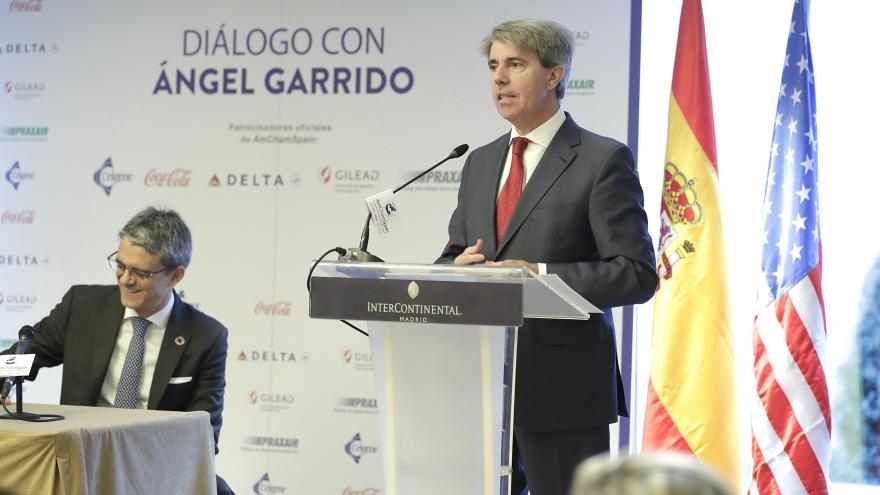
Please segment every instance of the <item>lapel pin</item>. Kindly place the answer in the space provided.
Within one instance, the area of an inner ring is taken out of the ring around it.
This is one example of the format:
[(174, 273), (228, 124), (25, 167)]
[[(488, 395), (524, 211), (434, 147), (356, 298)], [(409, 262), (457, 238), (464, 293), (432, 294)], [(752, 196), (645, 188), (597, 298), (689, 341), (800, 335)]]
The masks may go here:
[(180, 336), (176, 336), (178, 337), (175, 337), (174, 341), (177, 346), (182, 346), (184, 345), (186, 341), (185, 341), (184, 337)]

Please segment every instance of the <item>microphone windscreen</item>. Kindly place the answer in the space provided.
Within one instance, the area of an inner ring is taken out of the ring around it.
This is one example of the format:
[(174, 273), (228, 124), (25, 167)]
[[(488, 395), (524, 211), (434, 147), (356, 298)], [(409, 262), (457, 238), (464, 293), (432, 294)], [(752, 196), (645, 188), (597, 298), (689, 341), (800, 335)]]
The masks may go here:
[(450, 155), (450, 158), (457, 158), (465, 154), (469, 148), (470, 147), (466, 144), (462, 144), (454, 148)]
[(22, 338), (31, 339), (33, 336), (33, 329), (30, 325), (25, 325), (19, 330), (18, 334), (19, 340), (24, 339)]

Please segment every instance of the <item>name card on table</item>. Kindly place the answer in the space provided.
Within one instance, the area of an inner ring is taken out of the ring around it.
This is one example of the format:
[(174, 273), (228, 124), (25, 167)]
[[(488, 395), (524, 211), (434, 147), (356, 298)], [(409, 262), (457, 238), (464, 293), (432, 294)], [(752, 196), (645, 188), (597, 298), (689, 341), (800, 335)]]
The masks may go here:
[(0, 377), (5, 377), (28, 376), (32, 367), (35, 358), (35, 354), (19, 354), (17, 355), (6, 355), (0, 356)]

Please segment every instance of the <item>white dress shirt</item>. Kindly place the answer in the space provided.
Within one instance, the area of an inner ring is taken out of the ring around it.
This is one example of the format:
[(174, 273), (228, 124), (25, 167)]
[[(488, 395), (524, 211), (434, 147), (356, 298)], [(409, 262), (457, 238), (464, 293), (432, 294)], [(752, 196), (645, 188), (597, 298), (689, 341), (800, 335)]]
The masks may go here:
[[(174, 302), (173, 294), (167, 304), (157, 312), (146, 318), (150, 323), (145, 335), (145, 350), (139, 390), (138, 409), (146, 409), (153, 377), (159, 353)], [(135, 310), (126, 307), (116, 342), (105, 377), (97, 405), (103, 407), (113, 407), (123, 367), (133, 333), (132, 317), (138, 316)]]
[[(516, 128), (512, 126), (508, 151), (496, 199), (496, 203), (506, 181), (510, 171), (512, 156), (510, 152), (510, 143), (514, 137), (526, 137), (530, 142), (523, 152), (523, 189), (525, 189), (527, 181), (531, 178), (546, 150), (565, 120), (565, 114), (560, 108), (553, 116), (528, 134), (522, 136), (517, 132)], [(537, 263), (539, 270), (539, 274), (546, 274), (546, 263)]]

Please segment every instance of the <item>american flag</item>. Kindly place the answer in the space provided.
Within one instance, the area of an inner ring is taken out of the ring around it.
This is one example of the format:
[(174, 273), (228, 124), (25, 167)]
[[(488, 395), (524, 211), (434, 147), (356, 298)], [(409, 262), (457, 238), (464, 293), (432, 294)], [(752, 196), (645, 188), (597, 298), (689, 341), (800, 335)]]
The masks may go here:
[(821, 287), (822, 263), (818, 200), (818, 176), (816, 110), (813, 69), (808, 31), (808, 0), (796, 0), (791, 21), (778, 100), (764, 202), (763, 223), (762, 283), (759, 288), (753, 339), (756, 392), (752, 409), (752, 441), (753, 467), (750, 493), (815, 494), (827, 493), (831, 421), (831, 415), (824, 363), (826, 343), (825, 313)]

